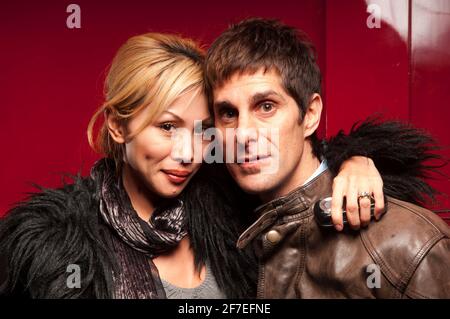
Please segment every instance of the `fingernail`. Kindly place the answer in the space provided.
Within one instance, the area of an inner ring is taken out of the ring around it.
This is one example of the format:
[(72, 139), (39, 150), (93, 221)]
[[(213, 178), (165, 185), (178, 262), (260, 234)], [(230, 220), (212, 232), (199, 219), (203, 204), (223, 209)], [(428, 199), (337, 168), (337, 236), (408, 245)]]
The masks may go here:
[(335, 225), (336, 230), (338, 231), (342, 231), (343, 227), (343, 225), (342, 224), (339, 224)]

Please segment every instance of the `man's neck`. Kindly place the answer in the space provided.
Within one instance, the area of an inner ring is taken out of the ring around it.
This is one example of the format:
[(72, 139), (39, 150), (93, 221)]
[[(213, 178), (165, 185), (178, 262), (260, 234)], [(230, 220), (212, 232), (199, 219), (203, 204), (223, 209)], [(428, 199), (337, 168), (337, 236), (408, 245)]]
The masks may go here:
[(274, 190), (269, 193), (261, 194), (260, 197), (263, 203), (265, 203), (278, 198), (286, 195), (302, 186), (314, 173), (318, 169), (320, 165), (320, 161), (317, 157), (313, 155), (311, 146), (309, 143), (305, 143), (302, 155), (299, 163), (297, 167), (293, 173), (289, 175), (285, 181), (278, 188)]

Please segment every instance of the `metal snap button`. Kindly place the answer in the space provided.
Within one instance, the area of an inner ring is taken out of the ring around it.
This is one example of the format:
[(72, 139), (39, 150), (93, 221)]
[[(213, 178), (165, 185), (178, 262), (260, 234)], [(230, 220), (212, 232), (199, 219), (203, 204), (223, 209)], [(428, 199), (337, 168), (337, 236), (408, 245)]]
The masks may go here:
[(281, 235), (278, 231), (274, 230), (270, 230), (266, 235), (266, 239), (271, 243), (273, 244), (278, 243), (281, 239)]

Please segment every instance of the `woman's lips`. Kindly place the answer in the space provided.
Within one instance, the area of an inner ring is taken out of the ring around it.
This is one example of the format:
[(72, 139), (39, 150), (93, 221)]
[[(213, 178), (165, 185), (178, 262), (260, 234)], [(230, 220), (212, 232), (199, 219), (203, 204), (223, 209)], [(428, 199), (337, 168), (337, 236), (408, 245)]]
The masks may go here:
[(186, 181), (189, 176), (192, 172), (191, 171), (179, 170), (162, 170), (167, 176), (169, 180), (170, 181), (176, 184), (180, 184)]

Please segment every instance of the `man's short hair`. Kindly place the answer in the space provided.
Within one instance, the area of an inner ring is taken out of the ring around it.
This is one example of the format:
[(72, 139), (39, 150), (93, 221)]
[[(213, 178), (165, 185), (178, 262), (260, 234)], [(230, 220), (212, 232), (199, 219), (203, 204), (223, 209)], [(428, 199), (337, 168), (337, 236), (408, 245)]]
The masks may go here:
[(287, 92), (298, 104), (302, 118), (309, 104), (312, 94), (321, 92), (321, 73), (316, 61), (316, 50), (305, 34), (295, 28), (285, 25), (278, 21), (258, 18), (252, 18), (237, 23), (221, 34), (213, 43), (207, 53), (205, 69), (206, 83), (211, 90), (219, 87), (235, 73), (253, 73), (261, 69), (265, 71), (274, 70), (279, 73), (283, 85)]

